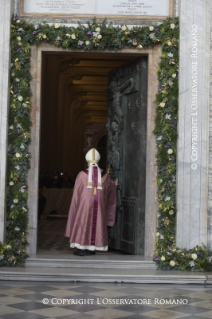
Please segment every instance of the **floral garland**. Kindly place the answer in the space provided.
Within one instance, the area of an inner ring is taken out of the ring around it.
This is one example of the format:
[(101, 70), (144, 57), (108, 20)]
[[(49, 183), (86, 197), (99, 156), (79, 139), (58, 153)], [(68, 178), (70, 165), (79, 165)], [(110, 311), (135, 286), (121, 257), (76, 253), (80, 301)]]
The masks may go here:
[(156, 100), (157, 105), (156, 110), (155, 127), (154, 132), (156, 136), (157, 151), (156, 155), (158, 171), (157, 174), (158, 196), (159, 207), (158, 220), (158, 224), (156, 236), (156, 246), (153, 260), (158, 264), (158, 269), (167, 270), (173, 269), (187, 271), (212, 271), (212, 252), (205, 247), (201, 247), (197, 246), (191, 249), (181, 249), (176, 247), (175, 240), (176, 218), (176, 167), (177, 145), (177, 127), (178, 105), (178, 62), (179, 28), (176, 21), (169, 26), (175, 30), (172, 34), (168, 34), (166, 29), (162, 27), (165, 34), (166, 41), (161, 41), (162, 45), (162, 54), (161, 61), (159, 65), (158, 76), (159, 85)]
[[(26, 236), (28, 219), (27, 194), (28, 190), (27, 183), (27, 174), (30, 164), (30, 156), (28, 150), (30, 139), (30, 119), (31, 97), (30, 82), (31, 78), (30, 67), (31, 45), (39, 44), (43, 42), (66, 49), (67, 48), (86, 50), (107, 50), (116, 51), (124, 47), (137, 48), (141, 49), (150, 45), (162, 43), (162, 55), (158, 73), (159, 85), (156, 99), (157, 105), (156, 126), (154, 131), (157, 139), (157, 154), (158, 174), (157, 179), (158, 185), (159, 217), (156, 248), (154, 258), (158, 265), (162, 269), (205, 270), (205, 266), (198, 262), (200, 254), (205, 263), (210, 253), (206, 249), (195, 248), (189, 252), (175, 248), (175, 227), (176, 205), (175, 201), (176, 191), (175, 177), (176, 173), (176, 159), (178, 88), (178, 46), (179, 30), (177, 18), (168, 18), (158, 26), (149, 26), (129, 28), (125, 25), (118, 26), (106, 25), (106, 21), (100, 24), (95, 19), (86, 26), (80, 24), (76, 27), (67, 27), (57, 23), (50, 25), (44, 22), (37, 25), (20, 19), (14, 15), (11, 25), (11, 74), (10, 81), (11, 85), (10, 98), (8, 153), (7, 214), (7, 236), (6, 243), (0, 243), (0, 265), (7, 266), (23, 265), (27, 257), (26, 248), (27, 243)], [(186, 266), (182, 266), (177, 260), (183, 260), (182, 255), (186, 256)], [(187, 265), (190, 261), (190, 269)]]

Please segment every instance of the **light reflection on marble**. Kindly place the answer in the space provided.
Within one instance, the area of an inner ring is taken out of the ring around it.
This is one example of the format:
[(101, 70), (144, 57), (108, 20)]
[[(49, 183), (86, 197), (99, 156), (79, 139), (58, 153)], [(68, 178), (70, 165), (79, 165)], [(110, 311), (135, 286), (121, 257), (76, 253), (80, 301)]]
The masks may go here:
[(1, 32), (0, 49), (0, 75), (1, 73), (0, 82), (0, 126), (1, 130), (0, 139), (0, 156), (1, 160), (0, 171), (0, 241), (4, 241), (5, 235), (5, 216), (6, 204), (6, 167), (7, 153), (8, 119), (9, 97), (9, 83), (10, 61), (10, 22), (12, 14), (12, 9), (13, 1), (0, 0), (0, 28)]
[[(209, 72), (210, 54), (210, 1), (193, 0), (183, 1), (179, 1), (180, 29), (180, 55), (179, 78), (179, 97), (178, 146), (177, 171), (177, 246), (181, 247), (192, 248), (196, 245), (202, 246), (202, 244), (207, 245), (207, 218), (208, 196), (208, 166), (209, 156), (208, 152), (209, 114), (209, 92), (210, 76)], [(196, 117), (191, 116), (192, 80), (192, 61), (197, 61), (197, 75), (198, 113)], [(198, 159), (194, 163), (198, 165), (196, 170), (191, 169), (192, 139), (192, 117), (197, 119), (198, 140), (197, 141)], [(192, 60), (191, 56), (192, 44), (192, 25), (197, 25), (198, 42), (197, 47), (197, 58)]]

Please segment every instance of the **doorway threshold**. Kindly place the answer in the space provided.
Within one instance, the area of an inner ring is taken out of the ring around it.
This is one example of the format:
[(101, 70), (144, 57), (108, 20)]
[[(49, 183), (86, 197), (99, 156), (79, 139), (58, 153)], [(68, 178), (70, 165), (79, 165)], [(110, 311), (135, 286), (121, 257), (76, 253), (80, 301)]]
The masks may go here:
[(153, 261), (151, 257), (147, 257), (139, 255), (131, 255), (119, 253), (107, 252), (96, 252), (96, 254), (91, 256), (81, 256), (83, 257), (73, 255), (74, 248), (69, 250), (58, 251), (54, 250), (39, 250), (36, 255), (30, 255), (26, 262), (26, 267), (44, 267), (55, 268), (60, 267), (64, 268), (101, 269), (147, 269), (145, 270), (151, 269), (156, 270), (156, 265)]

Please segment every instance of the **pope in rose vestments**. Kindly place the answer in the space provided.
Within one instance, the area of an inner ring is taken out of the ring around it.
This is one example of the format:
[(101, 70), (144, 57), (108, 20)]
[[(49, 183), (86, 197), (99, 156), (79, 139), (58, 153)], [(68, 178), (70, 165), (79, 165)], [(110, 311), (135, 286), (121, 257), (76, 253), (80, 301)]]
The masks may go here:
[(65, 236), (70, 238), (70, 248), (78, 248), (73, 254), (80, 256), (84, 256), (84, 250), (86, 251), (86, 255), (91, 255), (95, 254), (95, 250), (104, 251), (108, 251), (108, 237), (107, 226), (113, 227), (115, 223), (116, 207), (116, 186), (115, 182), (111, 180), (107, 173), (103, 172), (98, 166), (98, 162), (100, 159), (100, 154), (93, 147), (86, 155), (86, 160), (88, 163), (88, 169), (79, 173), (76, 180), (66, 228)]

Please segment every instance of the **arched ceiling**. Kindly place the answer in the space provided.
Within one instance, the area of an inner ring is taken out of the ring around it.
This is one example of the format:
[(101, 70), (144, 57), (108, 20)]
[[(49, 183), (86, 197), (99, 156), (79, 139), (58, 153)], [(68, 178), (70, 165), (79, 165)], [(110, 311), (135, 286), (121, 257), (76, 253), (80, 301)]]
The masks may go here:
[(84, 168), (84, 153), (86, 149), (86, 132), (95, 132), (94, 136), (102, 135), (106, 131), (107, 109), (107, 99), (106, 92), (108, 84), (108, 73), (112, 70), (136, 58), (135, 57), (110, 54), (70, 53), (59, 54), (55, 53), (44, 52), (42, 58), (42, 91), (41, 136), (40, 167), (46, 169), (54, 170), (56, 169), (74, 174)]

